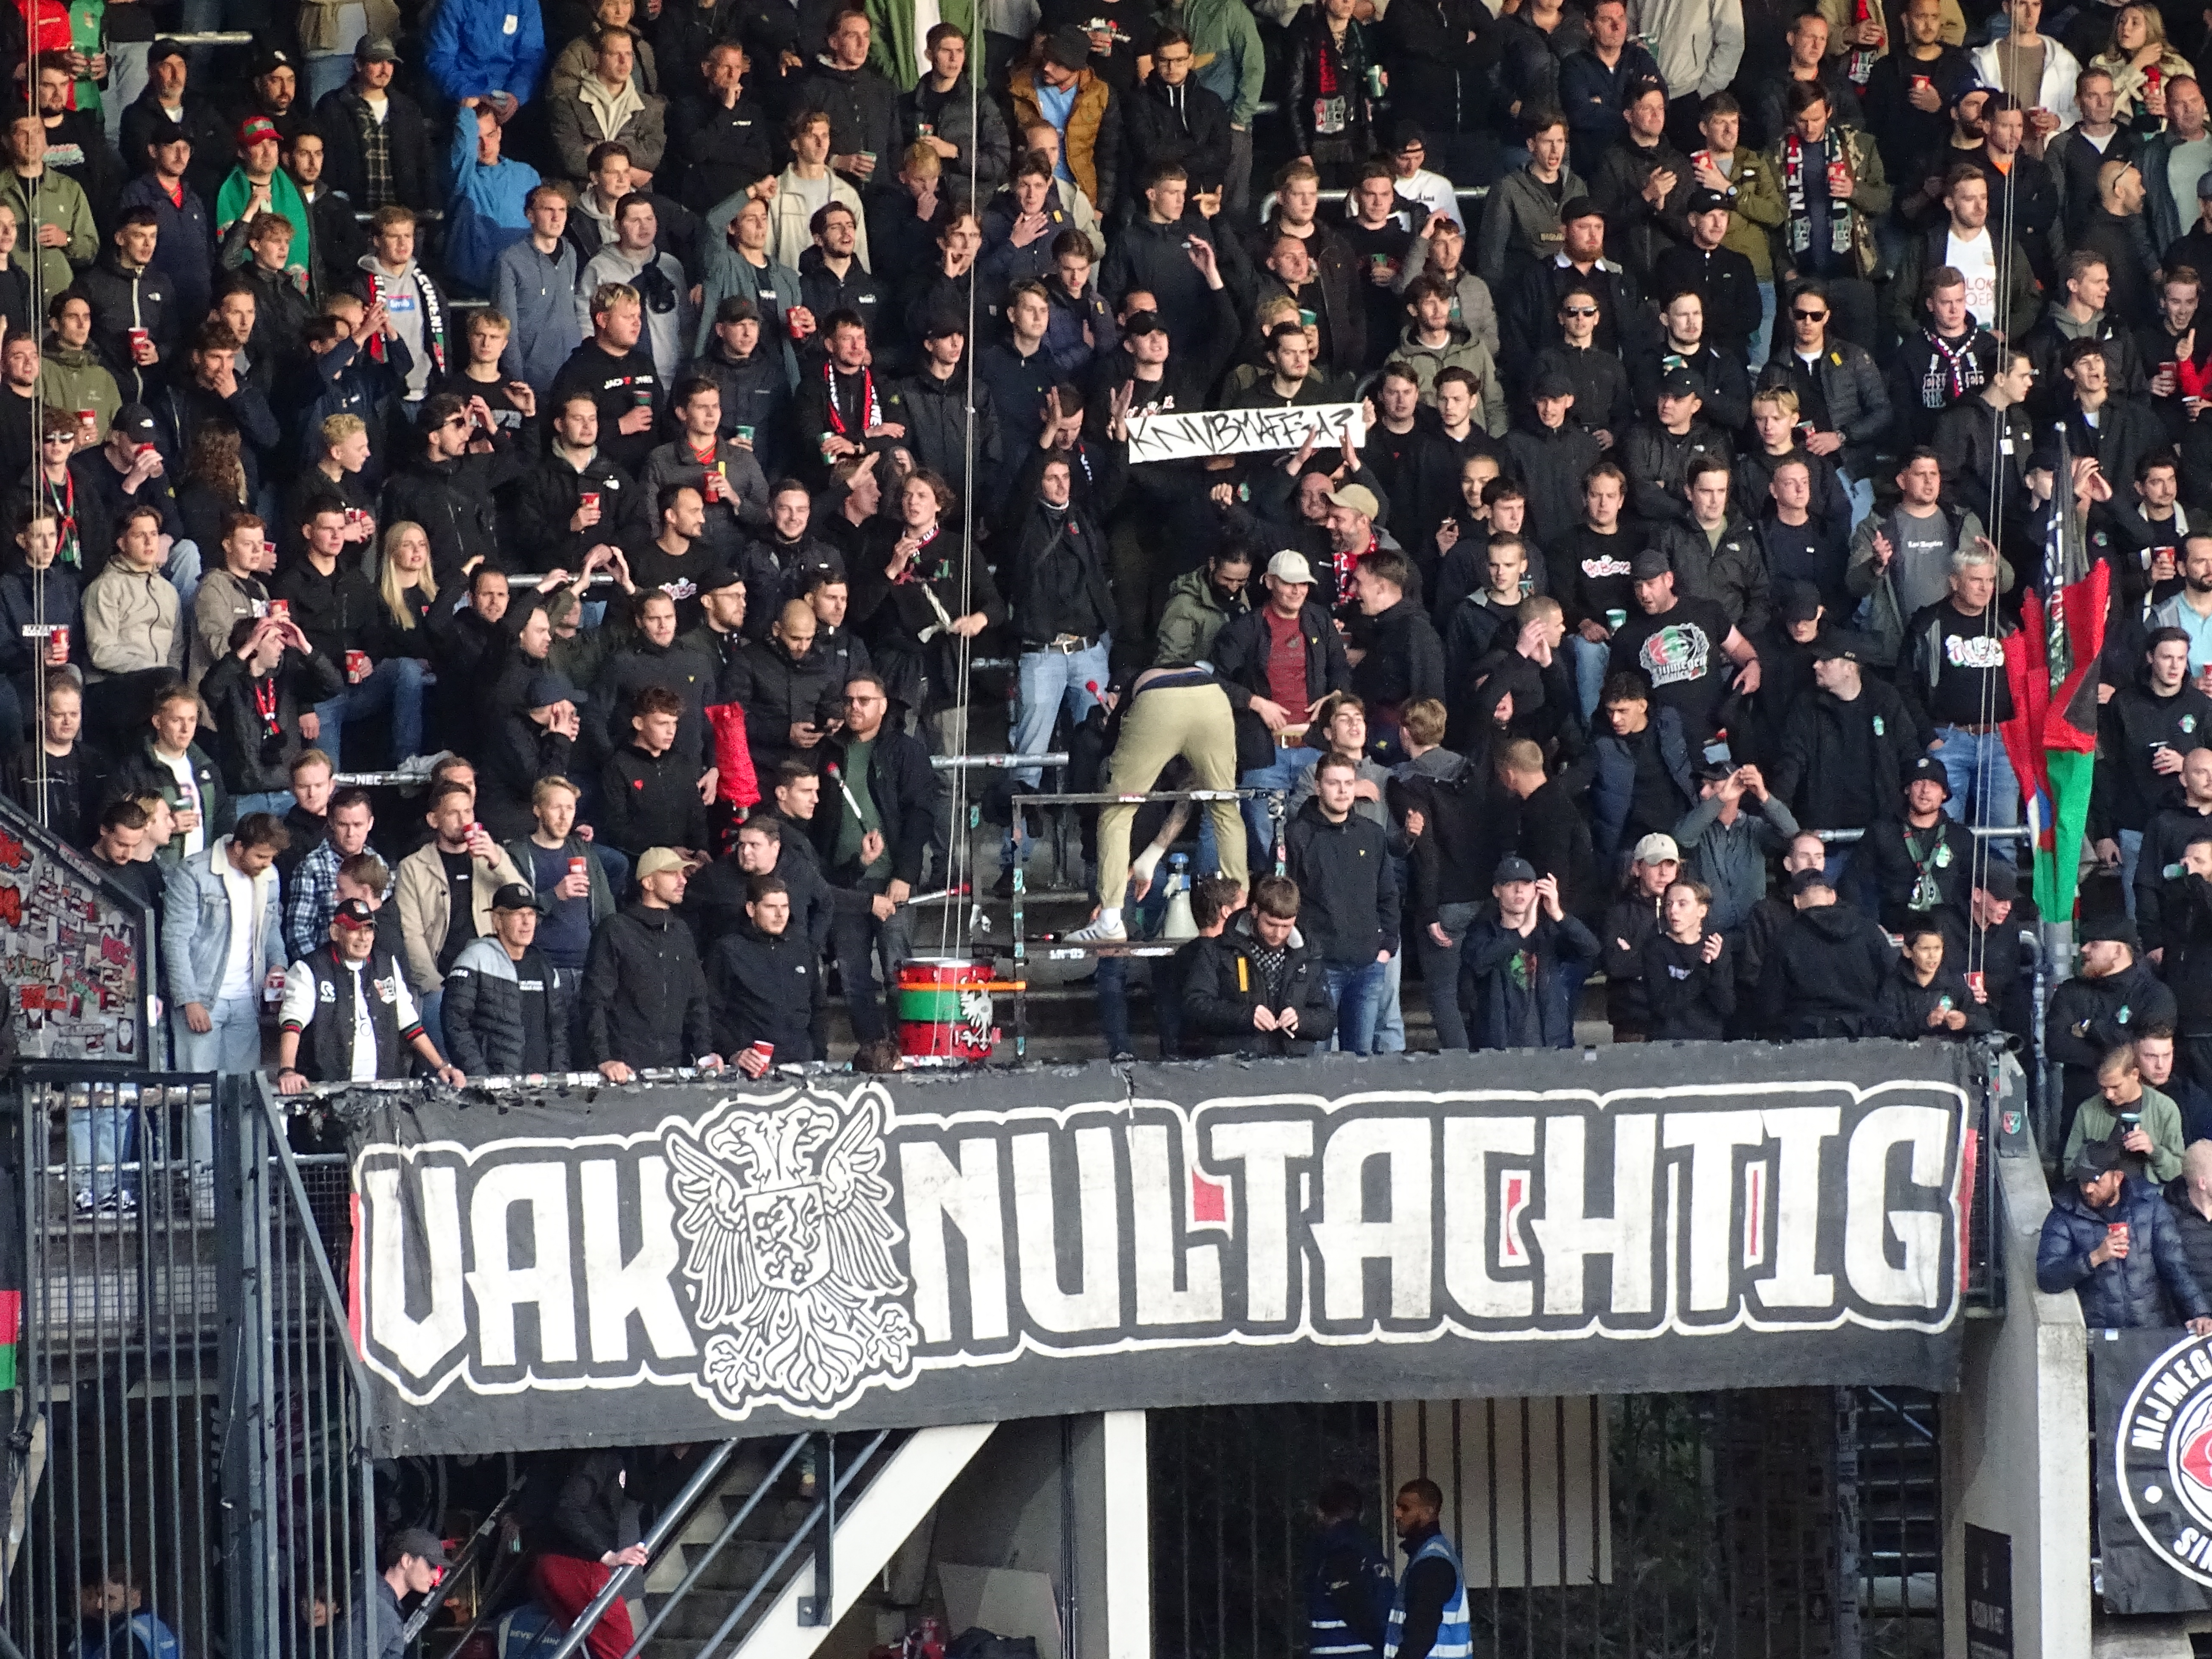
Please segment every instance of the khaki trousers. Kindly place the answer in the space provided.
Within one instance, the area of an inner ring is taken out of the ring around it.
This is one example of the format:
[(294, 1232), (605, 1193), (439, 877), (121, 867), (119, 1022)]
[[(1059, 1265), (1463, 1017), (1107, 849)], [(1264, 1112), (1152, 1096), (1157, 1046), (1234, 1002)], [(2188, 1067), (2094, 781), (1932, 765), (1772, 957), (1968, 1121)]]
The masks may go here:
[[(1234, 790), (1237, 781), (1234, 716), (1225, 693), (1217, 685), (1196, 685), (1150, 689), (1137, 696), (1122, 720), (1118, 742), (1109, 762), (1106, 787), (1109, 792), (1134, 793), (1150, 790), (1170, 759), (1180, 754), (1191, 763), (1200, 789)], [(1103, 903), (1117, 908), (1124, 903), (1129, 872), (1131, 827), (1137, 810), (1135, 805), (1111, 805), (1102, 809), (1099, 823), (1100, 896)], [(1241, 886), (1248, 884), (1249, 871), (1242, 821), (1235, 799), (1205, 803), (1211, 815), (1224, 874)]]

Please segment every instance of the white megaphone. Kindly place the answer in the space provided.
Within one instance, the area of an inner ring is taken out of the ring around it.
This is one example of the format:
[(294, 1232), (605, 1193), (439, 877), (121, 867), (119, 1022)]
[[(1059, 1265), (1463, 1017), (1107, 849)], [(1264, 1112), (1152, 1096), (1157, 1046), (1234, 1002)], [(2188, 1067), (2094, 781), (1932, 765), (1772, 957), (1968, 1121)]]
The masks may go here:
[(1179, 942), (1198, 937), (1199, 931), (1192, 911), (1188, 870), (1188, 856), (1177, 853), (1170, 858), (1169, 896), (1160, 936), (1164, 941)]

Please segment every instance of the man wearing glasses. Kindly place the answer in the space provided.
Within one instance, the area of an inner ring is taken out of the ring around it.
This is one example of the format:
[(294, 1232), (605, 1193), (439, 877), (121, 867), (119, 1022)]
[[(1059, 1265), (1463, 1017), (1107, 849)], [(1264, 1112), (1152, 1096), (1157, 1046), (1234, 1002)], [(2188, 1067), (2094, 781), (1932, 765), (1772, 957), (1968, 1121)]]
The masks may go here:
[(1798, 400), (1798, 428), (1804, 449), (1829, 459), (1836, 467), (1850, 501), (1853, 527), (1870, 513), (1874, 503), (1871, 474), (1875, 443), (1891, 425), (1891, 406), (1881, 373), (1865, 349), (1831, 335), (1832, 307), (1825, 284), (1807, 282), (1796, 286), (1787, 304), (1790, 336), (1787, 346), (1771, 356), (1759, 378), (1760, 386), (1784, 386), (1795, 392)]

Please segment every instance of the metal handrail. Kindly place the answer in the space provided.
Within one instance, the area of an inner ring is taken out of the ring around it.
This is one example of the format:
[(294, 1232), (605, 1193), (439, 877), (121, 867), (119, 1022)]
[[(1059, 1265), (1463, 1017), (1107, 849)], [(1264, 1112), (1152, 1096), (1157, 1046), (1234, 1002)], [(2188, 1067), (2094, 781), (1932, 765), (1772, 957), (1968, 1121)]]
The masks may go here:
[[(2017, 841), (2029, 839), (2033, 834), (2031, 828), (2022, 826), (1971, 827), (1970, 833), (1978, 839), (1990, 841)], [(1868, 833), (1864, 829), (1847, 829), (1808, 831), (1825, 843), (1834, 844), (1856, 843)]]
[[(642, 1541), (648, 1560), (665, 1546), (671, 1534), (687, 1521), (702, 1498), (717, 1481), (741, 1442), (732, 1440), (720, 1443), (702, 1464)], [(545, 1659), (569, 1659), (596, 1626), (611, 1604), (643, 1569), (627, 1564), (614, 1567), (604, 1586), (573, 1622), (557, 1646)]]
[[(878, 1431), (856, 1457), (848, 1471), (836, 1475), (789, 1540), (709, 1638), (696, 1650), (696, 1659), (715, 1659), (723, 1644), (803, 1543), (807, 1542), (826, 1510), (834, 1515), (836, 1502), (890, 1437), (890, 1430)], [(566, 1659), (566, 1656), (557, 1654), (554, 1659)]]
[(725, 1547), (732, 1540), (759, 1504), (811, 1440), (811, 1432), (794, 1435), (781, 1458), (725, 1524), (721, 1531), (636, 1635), (623, 1659), (636, 1659), (671, 1611), (688, 1595)]
[(156, 42), (177, 44), (188, 46), (249, 46), (255, 44), (256, 37), (252, 32), (236, 31), (201, 31), (198, 32), (158, 32), (155, 38)]
[[(519, 1478), (474, 1529), (454, 1559), (446, 1567), (444, 1582), (457, 1580), (497, 1530), (499, 1525), (528, 1479), (526, 1473)], [(412, 1644), (442, 1603), (441, 1596), (428, 1595), (402, 1626), (402, 1644)], [(470, 1635), (486, 1614), (482, 1607), (451, 1651), (459, 1653)]]

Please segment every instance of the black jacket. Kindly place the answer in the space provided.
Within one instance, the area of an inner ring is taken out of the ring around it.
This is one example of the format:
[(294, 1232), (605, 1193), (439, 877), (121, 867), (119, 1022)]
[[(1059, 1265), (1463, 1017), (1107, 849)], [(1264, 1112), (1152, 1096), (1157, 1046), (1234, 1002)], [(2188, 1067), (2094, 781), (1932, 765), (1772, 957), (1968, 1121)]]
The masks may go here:
[(134, 271), (125, 270), (118, 250), (110, 246), (90, 268), (78, 276), (76, 284), (92, 306), (92, 346), (115, 379), (125, 399), (143, 401), (148, 390), (145, 376), (131, 356), (130, 329), (146, 328), (163, 362), (168, 361), (179, 343), (184, 324), (171, 280), (159, 267), (150, 264)]
[[(879, 730), (871, 749), (866, 781), (892, 862), (891, 877), (912, 885), (919, 882), (931, 830), (941, 810), (942, 787), (920, 739), (886, 725)], [(849, 811), (843, 789), (827, 778), (813, 823), (813, 840), (823, 867), (835, 886), (859, 886), (862, 876), (857, 860), (833, 866), (840, 829)], [(834, 763), (843, 774), (847, 766), (845, 744), (831, 739), (817, 750), (825, 765)]]
[(1094, 639), (1110, 627), (1117, 611), (1106, 570), (1106, 547), (1095, 520), (1073, 498), (1066, 509), (1051, 509), (1032, 495), (1007, 517), (1007, 598), (1016, 633), (1024, 648), (1042, 648), (1063, 632)]
[(829, 655), (811, 647), (804, 657), (794, 659), (781, 641), (771, 637), (748, 646), (738, 661), (734, 700), (744, 706), (747, 742), (757, 772), (771, 770), (780, 759), (796, 751), (788, 730), (794, 724), (823, 725), (827, 718), (842, 714), (836, 701), (843, 690)]
[(1792, 1039), (1881, 1036), (1876, 1002), (1897, 954), (1879, 927), (1857, 910), (1841, 902), (1800, 911), (1771, 943), (1761, 966), (1758, 1002), (1762, 1018), (1776, 1036)]
[[(1291, 933), (1279, 979), (1270, 983), (1254, 958), (1257, 944), (1246, 911), (1219, 935), (1191, 941), (1183, 982), (1186, 1030), (1208, 1040), (1200, 1052), (1299, 1057), (1325, 1045), (1334, 1032), (1334, 1012), (1328, 994), (1324, 965), (1297, 928)], [(1276, 1015), (1289, 1008), (1297, 1014), (1296, 1036), (1255, 1029), (1253, 1012), (1263, 1005)]]
[(1584, 521), (1583, 479), (1602, 454), (1592, 433), (1574, 419), (1572, 410), (1559, 428), (1547, 428), (1534, 425), (1516, 425), (1504, 438), (1504, 444), (1510, 466), (1528, 493), (1525, 527), (1529, 536), (1547, 548)]
[(1871, 857), (1881, 896), (1881, 921), (1889, 931), (1901, 933), (1914, 922), (1931, 920), (1948, 928), (1962, 927), (1970, 912), (1977, 847), (1968, 828), (1940, 810), (1932, 831), (1915, 830), (1898, 820), (1870, 827), (1859, 854)]
[[(516, 478), (508, 495), (512, 544), (504, 568), (545, 572), (556, 568), (580, 569), (591, 546), (605, 542), (629, 547), (658, 532), (649, 522), (650, 505), (630, 476), (600, 448), (580, 468), (561, 454), (550, 452)], [(599, 522), (577, 532), (569, 527), (586, 489), (599, 494), (600, 512)]]
[(1901, 695), (1887, 682), (1868, 675), (1859, 698), (1845, 703), (1827, 691), (1815, 690), (1793, 709), (1783, 734), (1781, 757), (1768, 781), (1773, 792), (1784, 799), (1807, 829), (1862, 827), (1899, 815), (1904, 767), (1924, 750), (1923, 738)]
[(510, 447), (437, 462), (422, 457), (387, 483), (380, 525), (411, 520), (422, 525), (431, 546), (433, 571), (441, 588), (465, 586), (463, 566), (479, 557), (504, 570), (513, 562), (501, 542), (493, 493), (518, 475), (523, 465), (519, 453)]
[(301, 751), (300, 715), (342, 691), (346, 681), (335, 659), (319, 651), (306, 656), (289, 648), (262, 684), (275, 681), (276, 730), (270, 732), (255, 699), (255, 680), (249, 667), (234, 653), (227, 653), (208, 670), (200, 687), (201, 698), (214, 715), (213, 744), (226, 787), (234, 794), (288, 791), (291, 763)]
[(890, 82), (867, 65), (851, 70), (833, 67), (826, 60), (818, 61), (800, 87), (793, 110), (819, 109), (830, 117), (832, 154), (849, 155), (868, 150), (878, 158), (876, 180), (883, 180), (892, 169), (886, 165), (901, 153), (898, 93)]
[[(1238, 770), (1257, 769), (1273, 763), (1277, 745), (1261, 718), (1249, 710), (1252, 696), (1268, 696), (1267, 664), (1271, 648), (1264, 605), (1231, 617), (1217, 634), (1212, 653), (1217, 677), (1235, 710)], [(1326, 608), (1309, 599), (1297, 619), (1306, 641), (1305, 678), (1310, 701), (1350, 689), (1352, 675), (1344, 645)], [(1291, 724), (1304, 724), (1307, 717), (1304, 710), (1288, 710)]]
[(1425, 698), (1443, 699), (1447, 692), (1442, 644), (1426, 614), (1415, 600), (1408, 597), (1379, 615), (1364, 620), (1365, 654), (1352, 672), (1352, 689), (1361, 696), (1371, 713), (1389, 717), (1413, 702)]
[[(387, 89), (388, 106), (384, 127), (389, 155), (392, 196), (398, 202), (419, 210), (436, 204), (428, 126), (419, 105), (395, 87)], [(366, 102), (349, 86), (325, 94), (315, 106), (314, 123), (325, 142), (325, 184), (364, 210), (369, 202), (364, 145), (356, 112), (366, 113)], [(227, 132), (216, 154), (227, 158), (232, 153)], [(195, 164), (201, 150), (196, 143)]]
[(716, 1048), (727, 1055), (761, 1040), (773, 1044), (775, 1061), (805, 1061), (819, 1058), (812, 1030), (820, 1014), (823, 993), (817, 951), (795, 922), (780, 935), (769, 936), (749, 923), (721, 939), (708, 954), (706, 971)]
[(2046, 1055), (2063, 1067), (2061, 1099), (2069, 1106), (2096, 1093), (2095, 1070), (2109, 1051), (2130, 1041), (2147, 1025), (2178, 1024), (2176, 995), (2144, 962), (2136, 961), (2119, 973), (2099, 978), (2075, 977), (2063, 981), (2052, 991), (2045, 1016)]
[(681, 1066), (711, 1051), (713, 1034), (705, 981), (690, 931), (673, 910), (651, 908), (641, 903), (622, 908), (595, 928), (582, 981), (585, 1062), (592, 1065), (619, 1059), (635, 1068)]
[[(1907, 1041), (1928, 1037), (1957, 1039), (1986, 1034), (1993, 1029), (1990, 1007), (1974, 1000), (1962, 972), (1951, 966), (1947, 950), (1947, 960), (1926, 987), (1919, 984), (1902, 957), (1893, 963), (1889, 978), (1884, 982), (1875, 1009), (1882, 1034)], [(1967, 1023), (1957, 1032), (1929, 1026), (1929, 1015), (1939, 1009), (1963, 1011)]]
[(1355, 811), (1337, 824), (1328, 822), (1317, 799), (1307, 801), (1285, 832), (1288, 873), (1298, 884), (1302, 897), (1300, 922), (1317, 957), (1329, 965), (1358, 967), (1400, 947), (1401, 895), (1382, 826)]
[(1172, 161), (1186, 167), (1192, 193), (1221, 187), (1229, 172), (1231, 137), (1228, 109), (1218, 96), (1199, 83), (1195, 75), (1187, 76), (1181, 88), (1169, 89), (1156, 71), (1123, 100), (1122, 130), (1128, 156), (1125, 175), (1135, 187), (1127, 198), (1142, 210), (1142, 186), (1154, 167)]
[(2183, 805), (2180, 772), (2160, 773), (2152, 769), (2152, 755), (2161, 746), (2183, 756), (2212, 744), (2212, 701), (2187, 680), (2172, 696), (2160, 696), (2149, 686), (2146, 674), (2119, 690), (2101, 707), (2099, 717), (2099, 743), (2088, 829), (2092, 840), (2116, 837), (2120, 830), (2145, 830), (2156, 812)]
[(625, 744), (609, 758), (603, 773), (599, 828), (609, 842), (635, 858), (651, 847), (665, 846), (701, 849), (708, 844), (707, 813), (697, 788), (701, 769), (681, 755), (680, 746), (653, 757), (634, 743)]
[[(533, 945), (516, 962), (496, 938), (481, 938), (465, 946), (446, 978), (441, 1017), (447, 1060), (471, 1078), (565, 1072), (570, 1068), (568, 1035), (576, 988), (573, 981)], [(542, 1052), (531, 1052), (524, 1010), (526, 998), (543, 1000), (545, 1045)]]

